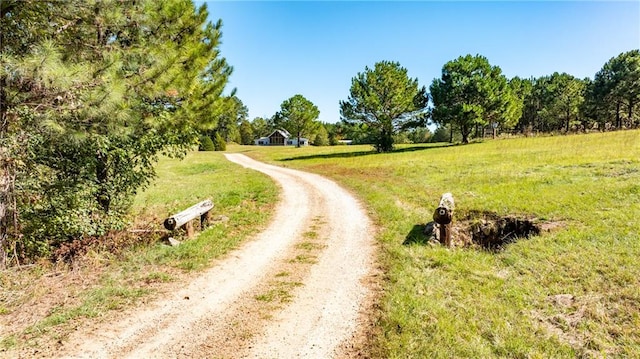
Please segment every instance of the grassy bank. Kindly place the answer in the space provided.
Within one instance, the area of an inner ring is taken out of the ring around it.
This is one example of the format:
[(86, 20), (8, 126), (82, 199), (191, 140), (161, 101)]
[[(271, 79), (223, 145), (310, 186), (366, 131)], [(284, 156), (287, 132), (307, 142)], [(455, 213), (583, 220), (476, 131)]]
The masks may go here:
[[(463, 146), (406, 146), (391, 154), (373, 154), (368, 146), (348, 146), (329, 148), (237, 148), (256, 158), (327, 175), (349, 187), (365, 201), (382, 230), (380, 236), (388, 278), (381, 304), (380, 332), (376, 340), (375, 356), (392, 358), (423, 357), (636, 357), (640, 356), (640, 255), (640, 131), (491, 141)], [(428, 221), (441, 194), (450, 190), (456, 198), (458, 217), (473, 211), (492, 211), (501, 215), (524, 214), (564, 223), (564, 227), (557, 231), (512, 244), (498, 252), (469, 249), (447, 249), (419, 244), (404, 244), (413, 228)]]
[(207, 198), (212, 199), (215, 206), (211, 215), (228, 217), (228, 221), (213, 224), (193, 239), (183, 241), (180, 246), (172, 247), (160, 241), (147, 244), (145, 240), (116, 254), (103, 251), (91, 251), (74, 263), (72, 268), (60, 268), (45, 262), (33, 267), (5, 271), (0, 274), (0, 352), (7, 350), (23, 350), (30, 347), (42, 350), (60, 341), (81, 321), (91, 318), (102, 318), (110, 311), (138, 305), (164, 293), (178, 282), (186, 280), (196, 272), (210, 266), (213, 259), (227, 252), (264, 226), (269, 219), (278, 190), (275, 184), (262, 174), (244, 169), (227, 161), (221, 153), (207, 152), (190, 153), (183, 161), (162, 158), (157, 168), (158, 177), (154, 184), (136, 197), (131, 217), (132, 227), (139, 227), (161, 229), (163, 218)]

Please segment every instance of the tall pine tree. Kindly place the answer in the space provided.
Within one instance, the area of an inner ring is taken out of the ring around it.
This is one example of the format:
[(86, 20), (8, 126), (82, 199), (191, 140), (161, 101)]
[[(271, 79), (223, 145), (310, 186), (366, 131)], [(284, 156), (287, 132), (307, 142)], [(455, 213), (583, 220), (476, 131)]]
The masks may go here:
[[(2, 164), (2, 178), (14, 177), (22, 192), (14, 192), (20, 221), (11, 234), (7, 225), (8, 211), (0, 212), (0, 221), (5, 244), (16, 241), (18, 228), (23, 234), (22, 249), (28, 252), (45, 252), (44, 239), (64, 240), (89, 235), (99, 235), (109, 229), (118, 227), (133, 195), (153, 179), (155, 162), (160, 154), (181, 156), (195, 142), (198, 128), (214, 126), (217, 113), (224, 113), (226, 105), (220, 98), (231, 70), (219, 51), (221, 23), (207, 23), (208, 13), (205, 6), (196, 9), (190, 0), (151, 1), (84, 0), (54, 1), (0, 2), (2, 33), (22, 34), (27, 36), (3, 35), (0, 105), (2, 124), (0, 131), (1, 151), (6, 152), (15, 170), (6, 171), (10, 166)], [(17, 142), (24, 143), (22, 147), (11, 146)]]

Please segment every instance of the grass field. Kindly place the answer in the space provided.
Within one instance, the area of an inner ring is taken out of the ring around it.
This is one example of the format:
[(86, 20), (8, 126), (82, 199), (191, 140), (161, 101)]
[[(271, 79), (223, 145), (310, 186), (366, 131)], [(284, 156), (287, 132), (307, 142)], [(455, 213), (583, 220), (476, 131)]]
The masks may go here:
[[(354, 191), (368, 206), (379, 226), (386, 280), (373, 356), (394, 358), (509, 357), (523, 358), (594, 357), (640, 357), (640, 156), (640, 131), (628, 131), (602, 134), (499, 140), (460, 146), (425, 145), (400, 147), (395, 153), (373, 154), (369, 146), (348, 146), (328, 148), (270, 148), (240, 147), (234, 148), (262, 160), (319, 173), (332, 178)], [(501, 215), (522, 214), (563, 223), (561, 230), (511, 244), (499, 252), (470, 249), (448, 249), (420, 244), (404, 244), (413, 228), (430, 220), (441, 194), (449, 191), (455, 195), (457, 217), (475, 211), (492, 211)]]
[[(283, 166), (299, 168), (329, 176), (354, 192), (364, 203), (378, 226), (385, 277), (371, 356), (378, 358), (514, 357), (519, 358), (640, 357), (640, 187), (640, 131), (627, 131), (603, 134), (499, 140), (460, 146), (437, 145), (407, 145), (390, 154), (374, 154), (369, 146), (274, 148), (230, 145), (229, 150)], [(214, 212), (229, 217), (229, 222), (214, 225), (196, 238), (173, 248), (160, 243), (135, 247), (115, 256), (108, 253), (90, 253), (75, 274), (58, 277), (45, 276), (47, 268), (38, 267), (1, 275), (0, 319), (5, 323), (34, 323), (2, 339), (0, 349), (41, 345), (46, 338), (57, 340), (73, 329), (78, 319), (100, 317), (107, 311), (127, 307), (157, 295), (168, 285), (211, 265), (212, 259), (236, 246), (267, 223), (278, 189), (267, 177), (227, 162), (220, 153), (191, 153), (184, 161), (163, 159), (159, 165), (157, 183), (136, 198), (133, 217), (159, 224), (163, 217), (208, 197), (215, 202)], [(475, 211), (492, 211), (501, 215), (521, 214), (563, 223), (558, 231), (514, 243), (497, 252), (466, 248), (449, 249), (407, 241), (417, 227), (429, 221), (442, 192), (452, 192), (456, 200), (456, 218)], [(43, 317), (37, 317), (34, 308), (46, 300), (51, 307)]]

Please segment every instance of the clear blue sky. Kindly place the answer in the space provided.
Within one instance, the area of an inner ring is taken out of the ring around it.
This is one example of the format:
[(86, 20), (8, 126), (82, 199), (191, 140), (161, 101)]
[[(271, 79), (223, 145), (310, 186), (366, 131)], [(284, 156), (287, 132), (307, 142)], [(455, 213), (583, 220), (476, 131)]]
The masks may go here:
[(563, 71), (580, 78), (593, 77), (606, 61), (622, 52), (640, 48), (640, 1), (607, 2), (508, 2), (430, 2), (313, 2), (301, 1), (287, 2), (265, 1), (259, 2), (207, 1), (211, 21), (223, 20), (221, 53), (235, 69), (228, 88), (238, 88), (237, 95), (249, 109), (249, 118), (273, 116), (283, 101), (296, 94), (301, 94), (318, 106), (321, 122), (339, 122), (339, 101), (347, 99), (352, 77), (381, 60), (398, 61), (422, 85), (429, 86), (433, 79), (440, 76), (442, 67), (448, 61), (467, 54), (482, 54), (491, 64), (500, 66), (506, 76), (537, 77)]

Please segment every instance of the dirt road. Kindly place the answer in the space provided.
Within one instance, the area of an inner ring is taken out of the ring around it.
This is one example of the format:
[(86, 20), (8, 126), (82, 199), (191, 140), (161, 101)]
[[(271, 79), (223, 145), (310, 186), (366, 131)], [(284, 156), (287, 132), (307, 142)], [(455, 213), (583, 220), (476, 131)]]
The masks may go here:
[(63, 346), (59, 356), (85, 358), (179, 358), (318, 358), (347, 357), (352, 355), (351, 342), (357, 338), (363, 312), (372, 295), (367, 283), (374, 274), (374, 255), (372, 226), (362, 206), (346, 191), (333, 182), (314, 174), (263, 164), (240, 154), (226, 154), (228, 159), (243, 166), (263, 172), (273, 178), (282, 188), (274, 220), (268, 228), (244, 245), (218, 261), (212, 268), (169, 298), (125, 314), (122, 319), (91, 332), (74, 335)]

